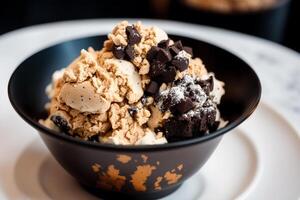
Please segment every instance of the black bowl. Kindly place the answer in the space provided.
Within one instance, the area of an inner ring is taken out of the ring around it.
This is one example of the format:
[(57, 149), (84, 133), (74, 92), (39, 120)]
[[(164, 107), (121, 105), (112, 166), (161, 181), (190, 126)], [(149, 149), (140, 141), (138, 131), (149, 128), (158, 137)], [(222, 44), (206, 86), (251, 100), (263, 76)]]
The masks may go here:
[(186, 180), (199, 170), (205, 163), (217, 146), (223, 135), (238, 125), (251, 115), (257, 106), (260, 99), (261, 91), (260, 81), (255, 73), (247, 63), (231, 53), (208, 43), (194, 39), (172, 35), (170, 37), (176, 40), (181, 40), (186, 45), (193, 47), (195, 56), (200, 57), (206, 65), (209, 71), (213, 71), (217, 78), (225, 82), (226, 93), (223, 98), (220, 108), (223, 117), (230, 122), (227, 126), (203, 137), (161, 145), (123, 146), (96, 143), (80, 140), (67, 135), (59, 134), (39, 124), (38, 120), (46, 117), (44, 106), (48, 100), (45, 94), (45, 87), (51, 80), (51, 76), (54, 71), (66, 66), (79, 54), (80, 49), (89, 47), (100, 48), (107, 36), (89, 37), (65, 42), (45, 49), (33, 55), (20, 64), (11, 77), (9, 83), (8, 92), (11, 103), (19, 115), (28, 123), (37, 130), (50, 151), (63, 168), (79, 181), (84, 187), (98, 195), (111, 198), (121, 196), (123, 198), (128, 197), (132, 199), (138, 198), (147, 199), (162, 197), (174, 191)]
[(279, 0), (270, 7), (253, 11), (235, 12), (224, 13), (205, 9), (195, 8), (186, 4), (184, 0), (175, 0), (171, 2), (171, 9), (170, 14), (172, 19), (185, 21), (224, 28), (258, 36), (277, 42), (281, 42), (284, 36), (285, 25), (287, 20), (291, 0)]

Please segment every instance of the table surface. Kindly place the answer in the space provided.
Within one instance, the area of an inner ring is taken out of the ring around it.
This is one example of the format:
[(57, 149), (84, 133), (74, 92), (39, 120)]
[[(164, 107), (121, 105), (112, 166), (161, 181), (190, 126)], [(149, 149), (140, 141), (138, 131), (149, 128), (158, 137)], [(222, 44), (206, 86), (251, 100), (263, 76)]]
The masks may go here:
[[(0, 171), (0, 175), (4, 182), (0, 182), (0, 199), (4, 198), (1, 189), (6, 190), (14, 200), (18, 196), (14, 180), (12, 176), (16, 159), (25, 144), (31, 143), (32, 137), (21, 137), (32, 132), (33, 128), (28, 125), (19, 117), (10, 105), (7, 95), (7, 84), (10, 76), (14, 69), (26, 58), (36, 52), (48, 46), (70, 39), (100, 34), (108, 33), (116, 23), (121, 20), (116, 19), (112, 20), (87, 20), (62, 22), (47, 24), (20, 29), (0, 36), (0, 67), (1, 71), (0, 76), (0, 128), (2, 134), (7, 134), (1, 140), (1, 154), (6, 158), (0, 161), (0, 166), (5, 167)], [(262, 100), (273, 108), (288, 121), (299, 133), (300, 129), (300, 54), (274, 43), (254, 37), (233, 32), (214, 28), (170, 21), (152, 20), (141, 20), (146, 24), (152, 24), (163, 28), (169, 33), (175, 33), (208, 41), (216, 45), (224, 48), (238, 55), (251, 65), (258, 74), (261, 80), (263, 89)], [(24, 133), (16, 134), (9, 134), (9, 130), (21, 128)], [(132, 18), (131, 22), (137, 21)]]

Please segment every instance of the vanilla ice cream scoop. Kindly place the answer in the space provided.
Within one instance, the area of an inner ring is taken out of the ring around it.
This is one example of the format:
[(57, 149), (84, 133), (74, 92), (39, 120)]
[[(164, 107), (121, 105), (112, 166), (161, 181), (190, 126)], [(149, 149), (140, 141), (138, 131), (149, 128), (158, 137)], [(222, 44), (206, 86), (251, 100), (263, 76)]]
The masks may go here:
[(98, 113), (102, 113), (106, 112), (109, 108), (111, 102), (102, 97), (101, 95), (95, 92), (95, 88), (93, 86), (90, 82), (91, 81), (83, 81), (85, 82), (75, 84), (67, 83), (65, 83), (62, 87), (60, 92), (59, 99), (65, 103), (67, 105), (73, 108), (82, 112)]
[(126, 85), (128, 86), (129, 90), (127, 93), (126, 97), (128, 100), (130, 104), (136, 102), (143, 96), (144, 92), (142, 87), (140, 75), (138, 73), (135, 69), (134, 65), (130, 62), (125, 60), (113, 59), (108, 59), (110, 60), (106, 60), (106, 64), (114, 66), (116, 71), (115, 75), (116, 75), (124, 79), (126, 79)]
[(168, 38), (168, 36), (166, 32), (159, 28), (155, 26), (153, 28), (155, 35), (155, 39), (156, 43), (158, 43), (162, 41), (163, 40), (167, 40)]

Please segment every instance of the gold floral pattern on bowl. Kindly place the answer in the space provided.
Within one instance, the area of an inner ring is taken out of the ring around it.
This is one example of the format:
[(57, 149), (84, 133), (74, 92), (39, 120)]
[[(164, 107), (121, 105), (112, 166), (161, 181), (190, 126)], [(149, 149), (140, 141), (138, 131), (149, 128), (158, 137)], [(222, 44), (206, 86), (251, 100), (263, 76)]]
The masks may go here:
[[(124, 175), (120, 169), (116, 167), (116, 164), (111, 164), (105, 167), (98, 163), (94, 163), (91, 167), (93, 172), (97, 174), (97, 180), (96, 187), (107, 190), (121, 191), (124, 187), (127, 184), (134, 188), (135, 191), (140, 192), (144, 192), (148, 190), (147, 185), (149, 185), (149, 178), (152, 176), (154, 171), (158, 171), (161, 161), (155, 161), (154, 165), (148, 162), (150, 160), (148, 156), (142, 153), (139, 160), (135, 159), (128, 155), (122, 154), (117, 154), (116, 157), (116, 163), (120, 163), (123, 165), (134, 165), (134, 171), (129, 175)], [(160, 172), (158, 176), (152, 177), (153, 183), (150, 183), (154, 190), (163, 190), (162, 182), (168, 185), (176, 184), (183, 176), (182, 171), (184, 166), (181, 162), (172, 169), (166, 171)]]

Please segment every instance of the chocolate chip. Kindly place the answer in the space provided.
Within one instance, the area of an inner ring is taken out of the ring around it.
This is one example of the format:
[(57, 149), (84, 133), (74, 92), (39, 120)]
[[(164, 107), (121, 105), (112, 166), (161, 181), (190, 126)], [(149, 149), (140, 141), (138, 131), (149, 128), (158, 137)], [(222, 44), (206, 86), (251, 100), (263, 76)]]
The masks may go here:
[(176, 48), (180, 50), (180, 51), (183, 50), (183, 46), (180, 40), (177, 41), (173, 44)]
[(126, 34), (128, 39), (128, 43), (129, 45), (133, 45), (139, 43), (141, 41), (141, 37), (139, 33), (138, 32), (135, 27), (131, 26), (127, 26), (126, 29)]
[(128, 111), (131, 117), (135, 117), (135, 116), (138, 112), (138, 108), (134, 107), (130, 107), (129, 109), (128, 107)]
[(179, 103), (174, 106), (175, 110), (179, 112), (181, 114), (185, 113), (189, 111), (195, 107), (195, 106), (191, 99), (189, 98), (185, 98), (187, 99), (183, 100)]
[(160, 48), (156, 47), (157, 46), (152, 46), (150, 50), (148, 52), (146, 57), (149, 62), (152, 63), (152, 61), (155, 57), (156, 59), (157, 52), (158, 52)]
[(169, 51), (161, 48), (157, 53), (157, 55), (156, 59), (162, 63), (164, 64), (170, 61), (171, 61), (172, 57)]
[(126, 54), (128, 58), (130, 61), (134, 60), (135, 55), (133, 46), (127, 45), (127, 47), (125, 49)]
[(157, 46), (161, 48), (166, 49), (170, 46), (170, 39), (166, 39), (168, 40), (163, 40), (160, 42), (159, 42)]
[(67, 133), (69, 132), (70, 128), (68, 124), (67, 119), (66, 121), (63, 117), (56, 115), (54, 115), (50, 117), (50, 119), (62, 132)]
[(119, 46), (113, 45), (113, 51), (112, 49), (114, 56), (118, 59), (124, 59), (125, 55), (125, 46)]
[(169, 49), (170, 52), (173, 57), (177, 55), (180, 51), (181, 50), (176, 47), (177, 46), (172, 45)]
[(146, 89), (146, 92), (150, 94), (151, 95), (155, 94), (158, 90), (159, 88), (159, 86), (157, 82), (153, 81), (151, 81), (148, 85)]
[(189, 60), (187, 58), (181, 57), (174, 57), (172, 61), (171, 62), (172, 66), (173, 65), (181, 72), (187, 69), (188, 68)]
[(193, 57), (193, 49), (191, 47), (185, 46), (184, 45), (183, 50), (189, 54)]

